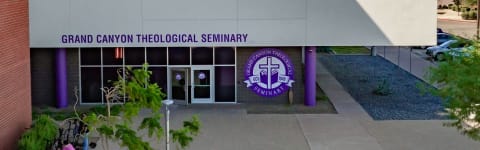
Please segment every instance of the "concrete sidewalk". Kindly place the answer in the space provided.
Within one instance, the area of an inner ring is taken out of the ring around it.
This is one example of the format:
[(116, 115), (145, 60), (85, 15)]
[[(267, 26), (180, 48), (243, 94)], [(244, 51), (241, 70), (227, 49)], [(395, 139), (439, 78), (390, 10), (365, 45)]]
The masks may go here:
[[(172, 128), (174, 129), (180, 126), (182, 121), (188, 119), (194, 115), (198, 115), (202, 123), (201, 132), (187, 149), (196, 150), (476, 150), (480, 149), (480, 143), (471, 140), (461, 135), (454, 129), (441, 126), (444, 121), (374, 121), (350, 95), (328, 70), (318, 61), (317, 66), (317, 81), (338, 111), (338, 114), (293, 114), (288, 115), (268, 114), (257, 115), (247, 114), (246, 110), (240, 104), (204, 106), (198, 105), (191, 105), (187, 106), (175, 105), (172, 109)], [(164, 149), (164, 140), (148, 139), (155, 149)], [(110, 143), (110, 149), (120, 150), (118, 143)], [(149, 112), (142, 112), (142, 116), (148, 116)], [(175, 145), (171, 145), (171, 149), (175, 149)], [(101, 149), (101, 142), (97, 148)], [(134, 122), (140, 123), (140, 119)]]

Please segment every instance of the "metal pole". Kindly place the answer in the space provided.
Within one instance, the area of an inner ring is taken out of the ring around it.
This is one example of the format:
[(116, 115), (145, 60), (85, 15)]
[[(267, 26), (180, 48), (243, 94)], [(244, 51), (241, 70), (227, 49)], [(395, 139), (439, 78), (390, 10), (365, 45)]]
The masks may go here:
[(477, 26), (476, 31), (477, 29), (477, 34), (476, 36), (477, 40), (480, 40), (480, 30), (479, 32), (480, 24), (480, 13), (479, 15), (480, 11), (480, 7), (479, 9), (480, 5), (480, 0), (477, 0)]
[(409, 57), (410, 61), (409, 59), (410, 63), (409, 61), (409, 67), (410, 73), (412, 73), (411, 68), (412, 70), (411, 66), (412, 68), (412, 51), (413, 51), (411, 47), (410, 48), (410, 59)]
[(397, 60), (397, 64), (400, 68), (400, 46), (398, 46)]
[(89, 148), (89, 144), (88, 133), (85, 133), (83, 144), (83, 150), (88, 150)]
[(384, 46), (384, 56), (382, 57), (386, 58), (386, 46)]
[(168, 105), (165, 106), (166, 114), (166, 119), (165, 117), (166, 125), (166, 129), (165, 133), (166, 137), (166, 150), (169, 150), (169, 129), (170, 131), (169, 126), (169, 116), (170, 112), (168, 108)]

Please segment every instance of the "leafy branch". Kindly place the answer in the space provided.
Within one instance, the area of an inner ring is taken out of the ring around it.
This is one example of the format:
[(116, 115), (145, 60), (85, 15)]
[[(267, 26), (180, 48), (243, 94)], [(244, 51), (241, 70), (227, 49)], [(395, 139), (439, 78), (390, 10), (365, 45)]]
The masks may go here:
[[(82, 117), (82, 121), (88, 125), (90, 131), (97, 132), (102, 138), (106, 147), (103, 149), (109, 149), (108, 143), (109, 139), (115, 141), (119, 142), (120, 146), (135, 150), (149, 150), (153, 149), (150, 144), (142, 139), (142, 135), (138, 135), (136, 131), (146, 130), (149, 138), (155, 137), (160, 141), (164, 133), (164, 130), (160, 123), (162, 116), (161, 111), (162, 105), (162, 101), (167, 95), (161, 91), (159, 86), (155, 83), (150, 83), (150, 76), (152, 72), (148, 70), (148, 64), (144, 64), (142, 69), (134, 69), (127, 67), (124, 76), (118, 71), (118, 80), (113, 83), (113, 87), (105, 87), (101, 89), (104, 93), (106, 101), (106, 108), (97, 112), (90, 112)], [(194, 136), (198, 135), (200, 127), (200, 121), (195, 115), (192, 120), (184, 121), (183, 127), (177, 130), (171, 130), (170, 133), (174, 142), (178, 142), (182, 149), (186, 148), (193, 140)], [(146, 110), (150, 112), (152, 116), (144, 117), (138, 128), (133, 128), (133, 118), (138, 117), (141, 110)], [(123, 105), (113, 105), (111, 104), (123, 102)], [(118, 113), (113, 113), (113, 110), (117, 110)], [(124, 102), (120, 100), (125, 100)]]

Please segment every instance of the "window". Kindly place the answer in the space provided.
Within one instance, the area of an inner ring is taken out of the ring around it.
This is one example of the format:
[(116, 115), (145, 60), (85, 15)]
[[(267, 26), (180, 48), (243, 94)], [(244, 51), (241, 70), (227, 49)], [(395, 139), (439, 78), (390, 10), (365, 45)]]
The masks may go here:
[(134, 48), (125, 48), (125, 64), (128, 65), (142, 65), (146, 62), (145, 59), (145, 48), (140, 48), (136, 47)]
[[(216, 91), (214, 95), (210, 96), (209, 90), (196, 93), (198, 97), (215, 97), (215, 102), (235, 102), (236, 96), (236, 75), (235, 48), (227, 47), (198, 47), (194, 48), (186, 47), (151, 47), (147, 48), (137, 47), (128, 48), (116, 47), (107, 47), (103, 48), (79, 48), (80, 68), (80, 95), (81, 103), (105, 103), (105, 99), (104, 94), (101, 90), (102, 87), (109, 87), (113, 86), (113, 82), (118, 80), (119, 76), (124, 76), (127, 65), (135, 69), (141, 68), (144, 62), (149, 62), (149, 71), (153, 71), (149, 81), (156, 83), (161, 88), (164, 93), (167, 93), (168, 89), (167, 71), (169, 66), (182, 65), (213, 65), (215, 69), (211, 72), (206, 72), (208, 76), (214, 75), (214, 86), (209, 87)], [(208, 81), (203, 80), (198, 82), (201, 84)], [(190, 88), (187, 89), (188, 94), (190, 94)], [(201, 74), (195, 74), (192, 76), (198, 76)]]
[(86, 67), (81, 69), (81, 77), (82, 75), (81, 82), (81, 98), (83, 103), (101, 103), (102, 101), (102, 93), (100, 89), (102, 87), (101, 76), (100, 77), (101, 72), (101, 68), (99, 67)]
[(99, 48), (82, 48), (81, 51), (82, 54), (80, 59), (81, 61), (81, 65), (101, 65), (101, 49)]
[[(123, 77), (126, 66), (132, 66), (133, 69), (139, 69), (146, 60), (145, 56), (146, 52), (145, 48), (119, 48), (110, 47), (106, 48), (81, 48), (80, 51), (80, 86), (80, 97), (82, 103), (105, 103), (105, 99), (104, 94), (101, 90), (102, 87), (109, 87), (113, 86), (113, 82), (119, 80), (119, 75)], [(149, 68), (153, 73), (151, 77), (151, 82), (156, 82), (165, 93), (166, 89), (167, 78), (166, 71), (166, 48), (152, 48), (147, 51), (151, 53), (149, 58), (156, 66), (151, 65)]]
[(234, 48), (228, 47), (217, 47), (219, 48), (215, 48), (215, 64), (235, 64), (235, 52)]
[(235, 102), (235, 67), (233, 66), (216, 66), (215, 69), (215, 101), (218, 102)]
[(199, 47), (197, 48), (192, 48), (192, 65), (212, 65), (213, 63), (213, 48), (203, 47)]
[(163, 47), (148, 47), (147, 50), (147, 61), (149, 64), (150, 65), (167, 65), (167, 48)]
[(169, 48), (168, 49), (169, 61), (169, 65), (190, 65), (190, 48), (186, 47), (171, 47)]
[(124, 48), (104, 48), (102, 49), (103, 53), (103, 65), (123, 65), (123, 52)]

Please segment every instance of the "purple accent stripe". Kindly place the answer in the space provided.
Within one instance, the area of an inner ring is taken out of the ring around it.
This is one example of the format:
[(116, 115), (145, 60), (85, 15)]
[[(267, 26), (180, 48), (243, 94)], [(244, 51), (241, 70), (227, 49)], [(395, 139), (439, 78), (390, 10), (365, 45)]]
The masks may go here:
[(309, 46), (305, 48), (305, 99), (304, 104), (307, 106), (315, 106), (316, 104), (316, 55), (316, 47), (312, 46)]
[(66, 57), (66, 49), (64, 48), (60, 48), (56, 50), (56, 92), (57, 104), (57, 108), (62, 108), (67, 107), (68, 103), (67, 98), (67, 76)]

